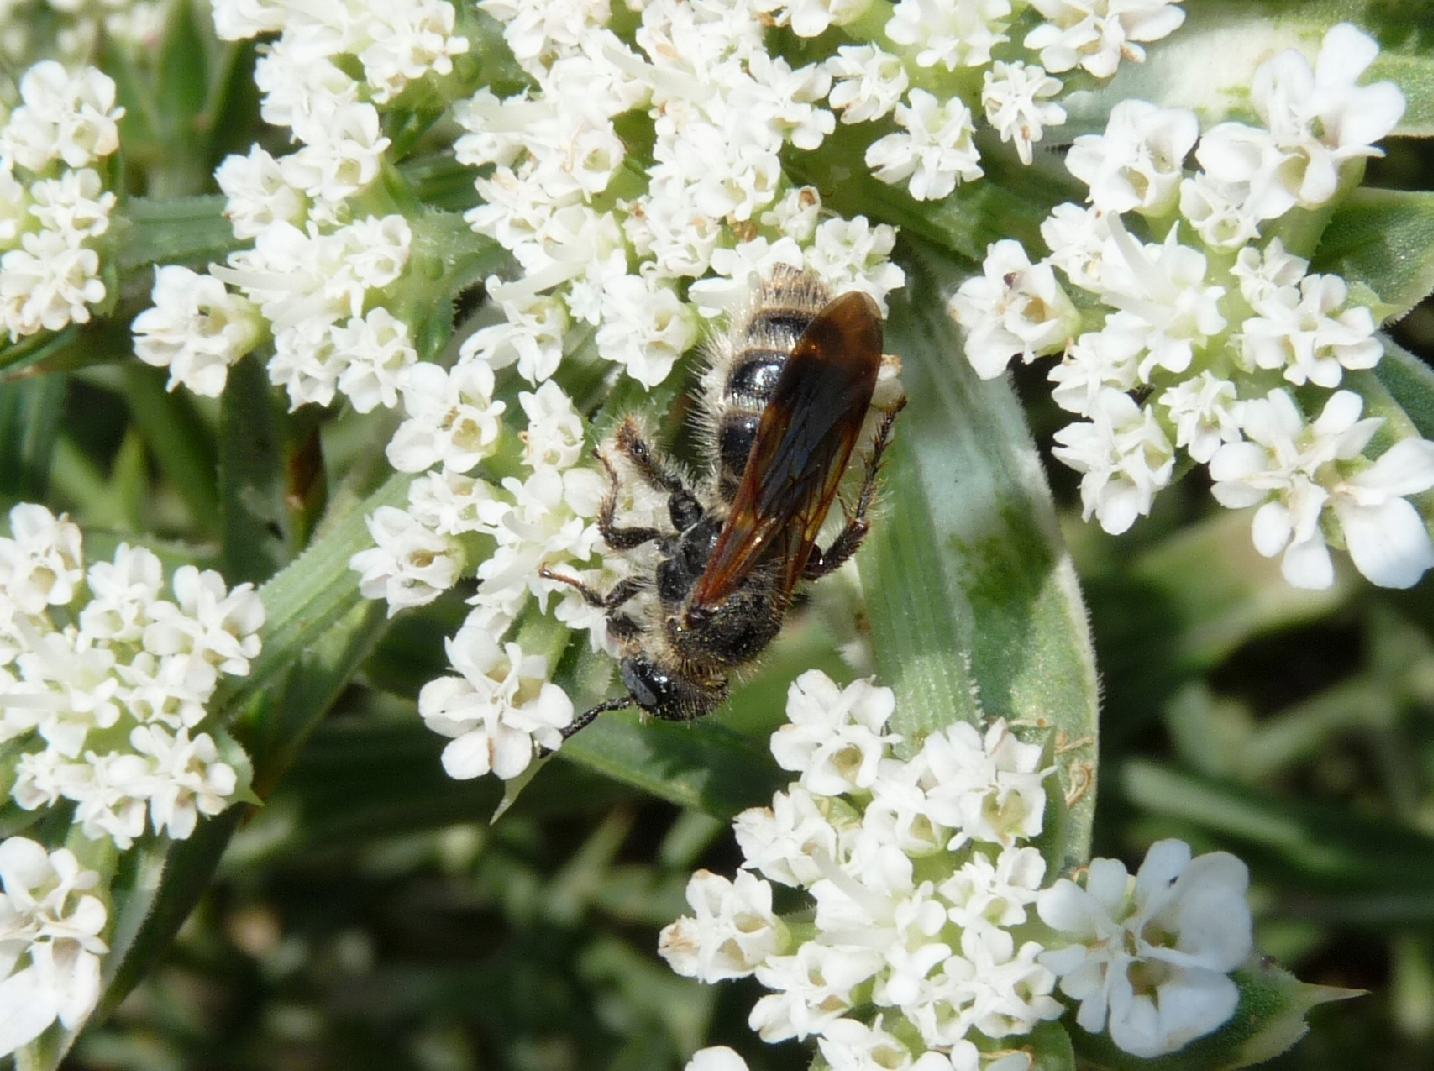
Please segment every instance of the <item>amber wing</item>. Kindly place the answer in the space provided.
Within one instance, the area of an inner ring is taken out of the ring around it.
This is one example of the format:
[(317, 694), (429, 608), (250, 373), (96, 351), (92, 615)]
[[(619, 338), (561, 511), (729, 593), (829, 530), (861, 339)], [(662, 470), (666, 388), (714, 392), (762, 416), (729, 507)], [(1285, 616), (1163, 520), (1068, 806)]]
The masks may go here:
[(882, 351), (882, 319), (876, 303), (864, 293), (851, 292), (834, 299), (818, 314), (794, 346), (761, 419), (739, 488), (706, 568), (693, 590), (693, 606), (710, 606), (724, 599), (761, 561), (782, 561), (783, 593), (789, 593), (801, 577), (859, 435), (875, 387)]

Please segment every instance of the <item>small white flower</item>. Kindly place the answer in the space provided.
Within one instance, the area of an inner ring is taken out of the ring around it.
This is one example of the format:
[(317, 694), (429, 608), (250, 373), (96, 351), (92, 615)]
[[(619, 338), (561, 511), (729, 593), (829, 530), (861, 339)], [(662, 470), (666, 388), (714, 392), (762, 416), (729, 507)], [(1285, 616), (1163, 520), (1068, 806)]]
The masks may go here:
[(214, 740), (205, 732), (190, 740), (186, 728), (173, 734), (157, 724), (136, 727), (130, 734), (130, 742), (136, 754), (149, 758), (150, 766), (146, 779), (151, 821), (154, 831), (178, 839), (187, 838), (194, 832), (199, 814), (209, 816), (219, 814), (228, 806), (237, 786), (237, 775), (233, 767), (221, 761)]
[(118, 146), (118, 122), (125, 110), (115, 106), (116, 87), (114, 81), (97, 69), (89, 66), (71, 73), (55, 60), (45, 60), (29, 68), (19, 80), (21, 104), (12, 112), (0, 133), (0, 157), (8, 157), (27, 170), (42, 171), (52, 160), (61, 160), (70, 168), (82, 168), (114, 152)]
[(846, 25), (861, 16), (874, 0), (754, 0), (753, 6), (757, 11), (775, 14), (778, 25), (789, 25), (794, 33), (803, 38), (817, 37), (833, 25)]
[(1148, 514), (1156, 492), (1169, 483), (1174, 467), (1173, 449), (1150, 408), (1143, 409), (1129, 396), (1113, 388), (1101, 391), (1091, 411), (1091, 421), (1071, 424), (1055, 434), (1054, 457), (1082, 474), (1081, 489), (1084, 519), (1096, 516), (1103, 529), (1114, 535), (1128, 530), (1138, 517)]
[(1208, 463), (1222, 443), (1238, 442), (1241, 436), (1235, 414), (1236, 388), (1234, 383), (1217, 377), (1206, 370), (1171, 387), (1160, 395), (1156, 402), (1168, 410), (1169, 419), (1176, 427), (1176, 446), (1185, 449), (1194, 461)]
[(962, 980), (963, 997), (971, 1003), (963, 1018), (985, 1037), (996, 1038), (1030, 1033), (1040, 1021), (1059, 1018), (1065, 1009), (1051, 994), (1056, 986), (1056, 974), (1038, 960), (1044, 948), (1038, 942), (1026, 941), (1018, 947), (1008, 930), (978, 923), (962, 930), (961, 957), (970, 967), (970, 976)]
[(821, 1031), (851, 1008), (853, 989), (873, 975), (883, 965), (880, 953), (868, 948), (827, 945), (814, 940), (798, 946), (794, 955), (770, 956), (756, 969), (756, 979), (773, 992), (757, 1000), (749, 1018), (749, 1025), (765, 1042), (774, 1043), (791, 1038), (804, 1039)]
[(361, 413), (369, 412), (378, 407), (393, 408), (398, 404), (399, 387), (403, 371), (417, 361), (417, 354), (410, 340), (408, 323), (396, 318), (384, 307), (370, 309), (362, 318), (355, 317), (333, 331), (333, 346), (348, 357), (337, 379), (338, 389), (348, 396), (355, 410)]
[(539, 385), (535, 392), (519, 392), (518, 400), (527, 418), (527, 428), (522, 434), (525, 462), (533, 469), (545, 468), (566, 469), (578, 463), (581, 458), (584, 444), (584, 422), (568, 397), (556, 383), (550, 380)]
[(991, 61), (991, 48), (1009, 39), (1005, 33), (1012, 11), (1010, 0), (958, 0), (954, 3), (937, 0), (899, 0), (885, 28), (886, 35), (893, 41), (914, 51), (917, 65), (921, 67), (941, 66), (949, 72), (959, 67), (982, 67)]
[(1392, 446), (1369, 467), (1335, 484), (1330, 500), (1355, 567), (1374, 584), (1394, 588), (1411, 588), (1434, 563), (1434, 546), (1421, 515), (1405, 498), (1434, 488), (1434, 443), (1421, 439), (1405, 439)]
[(823, 279), (834, 294), (860, 289), (876, 301), (883, 315), (887, 312), (887, 298), (890, 292), (903, 286), (905, 282), (904, 271), (889, 259), (895, 240), (895, 229), (885, 224), (872, 225), (865, 216), (857, 216), (850, 219), (836, 217), (823, 220), (814, 230), (811, 246), (806, 250), (807, 268)]
[(175, 602), (157, 602), (150, 609), (151, 623), (145, 628), (143, 639), (146, 650), (161, 657), (181, 655), (228, 675), (243, 675), (249, 672), (249, 660), (257, 656), (260, 649), (259, 631), (265, 620), (264, 606), (253, 585), (246, 583), (229, 590), (218, 572), (185, 565), (176, 570), (171, 582)]
[(974, 276), (962, 284), (947, 304), (950, 315), (966, 329), (964, 353), (981, 378), (994, 378), (1002, 373), (1013, 356), (1019, 355), (1027, 364), (1038, 355), (1061, 350), (1080, 324), (1079, 314), (1058, 283), (1051, 267), (1044, 262), (1032, 266), (1021, 243), (1007, 238), (989, 246), (981, 276)]
[(997, 843), (1007, 848), (1018, 839), (1038, 836), (1042, 829), (1046, 798), (1043, 782), (1053, 768), (1040, 768), (1041, 746), (1022, 743), (1002, 720), (998, 719), (982, 734), (969, 724), (959, 723), (926, 737), (917, 760), (921, 765), (928, 811), (934, 820), (959, 831), (950, 845), (953, 849), (970, 840)]
[(63, 172), (58, 177), (32, 182), (27, 192), (31, 202), (29, 212), (42, 228), (59, 234), (75, 245), (104, 234), (109, 229), (109, 217), (116, 200), (114, 192), (105, 191), (99, 173), (90, 168)]
[(1229, 853), (1211, 853), (1192, 859), (1189, 845), (1169, 839), (1154, 844), (1133, 880), (1118, 860), (1093, 859), (1083, 886), (1064, 878), (1040, 894), (1036, 909), (1046, 924), (1075, 940), (1070, 946), (1045, 953), (1041, 960), (1060, 976), (1060, 991), (1080, 1003), (1076, 1021), (1083, 1029), (1097, 1034), (1109, 1029), (1112, 1041), (1125, 1052), (1148, 1058), (1172, 1052), (1221, 1026), (1235, 1011), (1239, 994), (1229, 972), (1242, 964), (1252, 951), (1250, 911), (1246, 899), (1248, 875), (1245, 865)]
[(479, 329), (465, 340), (459, 351), (460, 360), (482, 360), (497, 370), (516, 363), (518, 374), (531, 383), (540, 383), (550, 378), (562, 360), (564, 339), (570, 320), (560, 299), (547, 295), (523, 296), (505, 294), (497, 278), (487, 280), (488, 291), (500, 302), (504, 319), (498, 323)]
[(496, 378), (490, 365), (471, 360), (446, 369), (426, 361), (407, 366), (399, 380), (407, 419), (397, 428), (387, 447), (388, 460), (401, 472), (418, 472), (441, 463), (445, 469), (466, 474), (497, 448), (501, 427), (500, 418), (507, 405), (492, 398)]
[(1383, 347), (1374, 336), (1377, 326), (1372, 312), (1364, 306), (1345, 307), (1349, 287), (1338, 275), (1308, 275), (1299, 280), (1298, 286), (1280, 287), (1265, 295), (1256, 307), (1259, 314), (1246, 320), (1241, 329), (1242, 354), (1249, 366), (1282, 371), (1286, 380), (1298, 386), (1308, 382), (1331, 389), (1341, 382), (1343, 371), (1373, 368), (1383, 354)]
[(773, 242), (762, 236), (740, 243), (734, 247), (714, 250), (711, 255), (711, 269), (715, 276), (697, 280), (689, 288), (688, 297), (702, 315), (708, 318), (731, 312), (749, 299), (754, 287), (763, 279), (768, 278), (778, 265), (801, 269), (805, 264), (803, 252), (794, 239), (786, 235)]
[(771, 807), (746, 809), (733, 820), (735, 837), (744, 857), (744, 867), (758, 871), (771, 881), (790, 886), (808, 886), (820, 879), (838, 855), (839, 832), (823, 812), (820, 797), (815, 796), (797, 783), (786, 792), (775, 793)]
[(677, 974), (707, 982), (748, 976), (772, 956), (780, 952), (786, 939), (785, 927), (772, 911), (770, 885), (743, 870), (732, 881), (705, 870), (698, 870), (687, 885), (686, 898), (695, 915), (682, 917), (663, 929), (659, 937), (659, 952)]
[(71, 323), (88, 323), (91, 317), (90, 306), (100, 303), (108, 294), (100, 273), (100, 263), (97, 251), (74, 243), (61, 233), (45, 230), (22, 235), (20, 248), (10, 249), (0, 256), (0, 324), (13, 340), (42, 331), (57, 331)]
[(1348, 461), (1359, 455), (1382, 421), (1378, 418), (1359, 420), (1363, 403), (1359, 396), (1345, 390), (1332, 394), (1318, 418), (1307, 426), (1292, 397), (1284, 390), (1274, 390), (1265, 398), (1240, 402), (1234, 414), (1247, 441), (1223, 445), (1210, 460), (1213, 496), (1229, 509), (1260, 505), (1253, 519), (1252, 535), (1256, 549), (1267, 558), (1282, 554), (1282, 572), (1292, 585), (1309, 588), (1327, 588), (1333, 581), (1333, 567), (1320, 526), (1320, 517), (1329, 499), (1330, 468), (1335, 461)]
[(1221, 124), (1204, 135), (1199, 156), (1205, 169), (1224, 181), (1249, 183), (1260, 218), (1274, 218), (1295, 206), (1314, 207), (1329, 202), (1336, 194), (1341, 166), (1349, 160), (1383, 154), (1372, 145), (1390, 133), (1403, 115), (1405, 98), (1392, 81), (1361, 87), (1355, 83), (1379, 53), (1375, 40), (1346, 22), (1328, 30), (1313, 68), (1301, 53), (1287, 49), (1259, 66), (1250, 87), (1254, 106), (1269, 134), (1235, 123)]
[(1202, 172), (1181, 180), (1179, 188), (1179, 207), (1181, 214), (1191, 225), (1206, 245), (1215, 249), (1243, 251), (1258, 234), (1259, 216), (1250, 208), (1250, 189), (1247, 183), (1223, 182)]
[(895, 120), (905, 133), (888, 134), (868, 147), (864, 160), (876, 178), (889, 184), (896, 184), (909, 179), (908, 191), (915, 200), (937, 200), (948, 196), (960, 181), (972, 181), (984, 175), (973, 140), (974, 126), (970, 111), (957, 96), (940, 103), (933, 94), (921, 89), (911, 89), (906, 103), (896, 105)]
[(826, 68), (833, 78), (833, 86), (828, 98), (832, 107), (840, 111), (843, 124), (873, 121), (883, 117), (892, 111), (908, 88), (909, 78), (899, 57), (870, 44), (841, 46), (826, 62)]
[(818, 795), (838, 795), (853, 790), (869, 788), (874, 781), (885, 746), (898, 737), (882, 732), (895, 706), (895, 694), (889, 689), (876, 687), (866, 681), (857, 681), (842, 690), (819, 670), (806, 671), (789, 688), (786, 712), (789, 721), (771, 736), (771, 751), (782, 768), (800, 772), (801, 786)]
[(1141, 378), (1148, 381), (1156, 368), (1182, 374), (1190, 367), (1196, 348), (1225, 328), (1227, 322), (1220, 305), (1226, 288), (1207, 284), (1208, 261), (1202, 253), (1179, 242), (1177, 228), (1172, 228), (1162, 244), (1141, 244), (1132, 239), (1114, 215), (1107, 218), (1112, 249), (1103, 256), (1100, 276), (1103, 300), (1120, 310), (1107, 319), (1106, 329), (1139, 333), (1147, 353), (1137, 366)]
[(1092, 416), (1102, 395), (1106, 390), (1130, 391), (1138, 384), (1138, 357), (1144, 350), (1144, 335), (1140, 330), (1122, 329), (1122, 322), (1117, 321), (1098, 332), (1086, 332), (1067, 345), (1060, 363), (1049, 369), (1048, 378), (1053, 385), (1052, 398), (1062, 409), (1084, 416)]
[(622, 275), (605, 282), (603, 318), (596, 337), (599, 354), (623, 366), (628, 374), (650, 389), (666, 379), (677, 359), (697, 342), (698, 332), (695, 311), (682, 301), (671, 286), (661, 284), (650, 276)]
[(219, 279), (179, 266), (158, 266), (151, 295), (152, 307), (141, 312), (133, 321), (135, 355), (148, 364), (169, 369), (168, 390), (182, 384), (196, 394), (215, 398), (223, 392), (229, 367), (255, 347), (262, 337), (262, 320), (253, 304), (238, 294), (230, 293)]
[(1045, 874), (1045, 863), (1037, 848), (1011, 846), (1003, 849), (995, 859), (978, 851), (939, 887), (939, 891), (951, 904), (949, 915), (952, 921), (964, 928), (986, 925), (1010, 928), (1025, 922), (1027, 906), (1034, 903)]
[(298, 226), (302, 223), (306, 207), (306, 197), (287, 182), (281, 162), (256, 144), (246, 156), (230, 155), (215, 170), (215, 179), (226, 199), (225, 216), (230, 220), (235, 236), (240, 239), (253, 239), (276, 221)]
[(492, 636), (478, 629), (465, 627), (445, 643), (449, 660), (462, 677), (442, 677), (427, 683), (419, 693), (418, 710), (428, 728), (452, 739), (442, 752), (443, 769), (455, 779), (471, 779), (491, 772), (506, 780), (517, 776), (527, 768), (540, 748), (555, 749), (561, 744), (560, 730), (572, 722), (574, 707), (567, 695), (549, 680), (546, 658), (526, 655), (515, 642), (500, 646)]
[(365, 598), (386, 600), (390, 617), (401, 609), (431, 602), (456, 582), (464, 560), (462, 548), (453, 537), (441, 535), (425, 527), (404, 510), (383, 505), (365, 520), (376, 546), (353, 554), (349, 567), (360, 574), (360, 592)]
[(67, 605), (73, 600), (82, 577), (81, 530), (62, 513), (58, 518), (42, 505), (21, 503), (13, 507), (8, 514), (11, 537), (0, 539), (0, 589), (13, 608), (28, 614), (42, 614), (48, 606)]
[(100, 957), (109, 950), (100, 936), (110, 922), (104, 902), (92, 892), (99, 884), (99, 874), (81, 867), (73, 852), (63, 848), (49, 852), (34, 840), (16, 836), (0, 843), (0, 976), (0, 1055), (7, 1055), (30, 1043), (57, 1020), (68, 1029), (78, 1027), (94, 1008), (100, 994)]
[(985, 74), (982, 92), (982, 102), (987, 120), (997, 132), (1003, 142), (1013, 142), (1022, 163), (1031, 164), (1033, 143), (1040, 141), (1046, 128), (1064, 123), (1066, 118), (1065, 108), (1046, 99), (1058, 94), (1062, 87), (1060, 81), (1050, 76), (1040, 66), (1016, 61), (1009, 63), (997, 60)]
[(1055, 207), (1041, 226), (1042, 237), (1050, 251), (1048, 262), (1065, 273), (1073, 285), (1095, 293), (1100, 289), (1101, 270), (1105, 254), (1111, 251), (1110, 232), (1104, 211), (1094, 207), (1065, 203)]
[(1286, 251), (1281, 240), (1275, 237), (1263, 250), (1248, 247), (1241, 249), (1231, 270), (1232, 275), (1239, 280), (1241, 294), (1252, 309), (1259, 311), (1280, 291), (1297, 285), (1304, 276), (1308, 265), (1307, 261)]
[(843, 1018), (829, 1024), (818, 1041), (818, 1049), (833, 1071), (927, 1071), (927, 1065), (913, 1062), (912, 1053), (901, 1041), (881, 1028), (881, 1019), (872, 1025), (853, 1019)]
[(1137, 211), (1150, 216), (1164, 216), (1174, 207), (1183, 173), (1183, 162), (1199, 135), (1199, 123), (1194, 113), (1184, 109), (1166, 109), (1142, 100), (1124, 100), (1113, 108), (1104, 134), (1077, 137), (1065, 160), (1070, 173), (1090, 186), (1089, 200), (1098, 208), (1112, 212)]
[(1041, 63), (1049, 70), (1060, 72), (1080, 66), (1097, 78), (1110, 78), (1123, 58), (1142, 63), (1146, 54), (1137, 42), (1149, 42), (1168, 36), (1184, 22), (1185, 13), (1178, 6), (1179, 0), (1032, 0), (1032, 6), (1048, 21), (1028, 33), (1023, 43), (1028, 49), (1039, 50)]

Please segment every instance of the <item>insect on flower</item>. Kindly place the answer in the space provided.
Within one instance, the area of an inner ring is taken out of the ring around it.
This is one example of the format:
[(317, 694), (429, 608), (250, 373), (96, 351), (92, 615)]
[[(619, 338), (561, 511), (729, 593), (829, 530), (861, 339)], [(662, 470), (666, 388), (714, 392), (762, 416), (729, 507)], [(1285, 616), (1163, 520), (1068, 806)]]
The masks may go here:
[[(811, 274), (781, 267), (709, 350), (710, 364), (697, 399), (708, 472), (696, 482), (645, 440), (637, 423), (629, 417), (598, 456), (611, 482), (597, 522), (608, 548), (620, 553), (655, 543), (656, 568), (620, 581), (607, 593), (598, 593), (575, 578), (543, 570), (544, 576), (573, 586), (589, 604), (606, 610), (609, 631), (622, 645), (620, 673), (628, 695), (599, 704), (562, 731), (567, 739), (603, 712), (632, 706), (663, 720), (690, 721), (711, 713), (727, 699), (729, 675), (751, 664), (777, 635), (798, 584), (828, 575), (852, 556), (865, 538), (881, 459), (904, 397), (882, 414), (854, 506), (843, 505), (845, 526), (825, 550), (816, 541), (868, 414), (882, 360), (882, 319), (876, 303), (865, 293), (849, 292), (832, 300), (825, 285)], [(619, 475), (604, 450), (619, 451), (640, 479), (665, 494), (672, 531), (616, 523)], [(656, 593), (645, 612), (635, 614), (623, 608), (644, 592)]]

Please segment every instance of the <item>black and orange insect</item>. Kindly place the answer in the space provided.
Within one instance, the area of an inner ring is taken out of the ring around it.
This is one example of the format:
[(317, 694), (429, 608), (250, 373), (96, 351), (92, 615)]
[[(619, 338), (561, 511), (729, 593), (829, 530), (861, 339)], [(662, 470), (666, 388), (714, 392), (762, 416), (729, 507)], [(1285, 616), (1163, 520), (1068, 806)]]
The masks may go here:
[[(608, 629), (622, 647), (620, 673), (627, 694), (587, 710), (562, 732), (568, 738), (605, 711), (634, 706), (659, 719), (689, 721), (710, 713), (726, 700), (730, 675), (752, 664), (778, 633), (799, 584), (828, 575), (852, 556), (866, 537), (879, 466), (904, 399), (884, 412), (865, 463), (864, 477), (852, 507), (843, 506), (845, 526), (824, 550), (816, 542), (869, 412), (882, 360), (883, 326), (879, 309), (869, 295), (851, 291), (831, 300), (825, 285), (810, 273), (780, 268), (758, 291), (747, 309), (708, 350), (709, 366), (697, 399), (709, 473), (698, 482), (647, 443), (636, 421), (628, 418), (598, 454), (611, 482), (597, 522), (609, 549), (622, 554), (655, 543), (658, 561), (648, 574), (626, 578), (602, 594), (575, 578), (544, 570), (543, 576), (577, 587), (589, 604), (607, 610)], [(671, 530), (618, 524), (615, 515), (621, 483), (606, 451), (621, 453), (638, 477), (665, 495)], [(634, 615), (627, 607), (644, 592), (652, 594), (645, 611)]]

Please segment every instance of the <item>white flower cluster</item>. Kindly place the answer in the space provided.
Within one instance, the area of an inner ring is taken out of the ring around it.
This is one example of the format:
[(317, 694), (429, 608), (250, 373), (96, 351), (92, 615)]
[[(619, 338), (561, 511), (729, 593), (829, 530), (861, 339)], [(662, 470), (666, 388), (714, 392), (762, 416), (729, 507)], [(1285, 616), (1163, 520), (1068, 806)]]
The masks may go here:
[(146, 362), (170, 369), (170, 388), (182, 384), (197, 394), (219, 395), (230, 365), (271, 336), (274, 352), (268, 362), (269, 380), (285, 389), (293, 406), (330, 403), (341, 393), (359, 413), (399, 404), (402, 373), (418, 359), (409, 324), (396, 312), (413, 243), (413, 230), (404, 215), (374, 209), (382, 197), (361, 206), (355, 199), (376, 185), (391, 143), (381, 129), (380, 112), (418, 81), (448, 76), (469, 42), (454, 32), (455, 8), (445, 0), (398, 0), (304, 7), (282, 2), (215, 0), (213, 13), (218, 34), (231, 41), (277, 32), (256, 66), (261, 115), (268, 123), (288, 129), (298, 148), (278, 158), (256, 144), (247, 155), (226, 158), (215, 173), (235, 235), (252, 243), (203, 276), (175, 266), (158, 270), (150, 309), (135, 320), (136, 352)]
[(27, 811), (72, 802), (74, 822), (89, 839), (108, 838), (123, 850), (144, 832), (147, 818), (155, 833), (186, 839), (200, 816), (220, 813), (240, 790), (246, 761), (233, 743), (196, 730), (222, 675), (245, 675), (258, 651), (265, 610), (250, 584), (228, 590), (218, 573), (184, 565), (174, 573), (166, 599), (160, 560), (150, 551), (121, 544), (111, 560), (82, 565), (80, 529), (38, 505), (20, 504), (9, 512), (11, 536), (0, 539), (0, 741), (7, 742), (4, 779), (12, 799)]
[(10, 69), (20, 69), (43, 57), (57, 58), (68, 65), (84, 64), (93, 54), (101, 40), (109, 47), (152, 47), (163, 31), (169, 5), (162, 0), (0, 0), (0, 54), (10, 65)]
[(594, 648), (605, 643), (605, 617), (571, 588), (540, 576), (543, 567), (557, 567), (603, 586), (623, 576), (623, 562), (594, 563), (599, 537), (594, 521), (604, 493), (603, 478), (583, 465), (584, 423), (564, 392), (552, 380), (517, 396), (528, 426), (521, 435), (523, 474), (491, 483), (473, 471), (495, 447), (505, 406), (491, 399), (494, 375), (487, 363), (463, 357), (450, 371), (417, 363), (403, 382), (406, 419), (388, 445), (389, 460), (400, 471), (423, 472), (410, 486), (406, 509), (381, 507), (367, 521), (376, 546), (353, 555), (350, 566), (359, 573), (361, 594), (388, 602), (389, 613), (430, 602), (473, 572), (473, 540), (483, 537), (469, 616), (446, 649), (457, 676), (431, 681), (420, 694), (419, 712), (432, 729), (455, 740), (444, 753), (445, 769), (457, 779), (492, 773), (508, 779), (521, 773), (540, 749), (559, 746), (558, 730), (572, 721), (573, 707), (563, 691), (546, 681), (547, 659), (497, 641), (534, 596), (544, 608), (555, 588), (561, 596), (554, 615), (570, 627), (589, 629)]
[[(833, 85), (827, 99), (845, 123), (867, 123), (891, 117), (897, 129), (870, 144), (864, 161), (878, 179), (889, 184), (905, 183), (913, 199), (932, 200), (946, 197), (960, 184), (984, 175), (974, 140), (978, 110), (1003, 141), (1012, 143), (1022, 163), (1031, 163), (1034, 144), (1067, 116), (1055, 100), (1063, 85), (1054, 75), (1080, 68), (1099, 79), (1112, 76), (1122, 60), (1144, 60), (1141, 44), (1163, 38), (1183, 24), (1184, 12), (1174, 0), (964, 0), (958, 4), (934, 0), (899, 0), (885, 18), (873, 0), (799, 0), (789, 3), (758, 3), (800, 37), (816, 37), (837, 24), (864, 41), (839, 47), (823, 66)], [(930, 91), (934, 80), (967, 70), (983, 72), (980, 83), (968, 78), (970, 100), (955, 93), (942, 98)], [(1043, 19), (1018, 41), (1011, 36), (1013, 24), (1031, 9)]]
[[(702, 4), (665, 0), (643, 4), (636, 29), (620, 37), (606, 2), (482, 0), (479, 6), (501, 21), (506, 42), (537, 88), (505, 99), (484, 88), (457, 110), (466, 134), (456, 142), (459, 160), (485, 170), (476, 183), (484, 203), (467, 214), (471, 227), (511, 251), (523, 274), (509, 283), (490, 278), (487, 291), (504, 318), (471, 337), (464, 352), (537, 383), (550, 376), (577, 339), (592, 334), (597, 353), (648, 387), (661, 382), (698, 339), (700, 316), (714, 316), (747, 296), (753, 282), (777, 264), (812, 268), (836, 290), (862, 289), (881, 302), (905, 277), (888, 259), (895, 231), (863, 219), (823, 218), (816, 190), (795, 185), (782, 171), (780, 154), (787, 145), (814, 150), (835, 127), (834, 115), (821, 106), (832, 79), (819, 63), (795, 69), (766, 51), (763, 17), (752, 0), (721, 0)], [(617, 121), (639, 128), (645, 133), (619, 136)], [(630, 147), (652, 142), (637, 156)]]
[[(1063, 879), (1048, 886), (1045, 860), (1031, 841), (1041, 833), (1048, 800), (1041, 745), (1022, 742), (1002, 720), (982, 732), (965, 723), (929, 734), (904, 761), (891, 748), (902, 740), (885, 729), (895, 703), (892, 691), (860, 681), (842, 690), (817, 670), (799, 676), (788, 694), (788, 723), (772, 735), (772, 752), (781, 766), (800, 775), (770, 806), (740, 813), (733, 824), (745, 861), (734, 880), (699, 870), (686, 893), (692, 912), (663, 929), (659, 950), (676, 972), (708, 982), (754, 975), (770, 992), (755, 1004), (748, 1022), (766, 1042), (813, 1038), (831, 1068), (1025, 1071), (1034, 1061), (1019, 1039), (1065, 1010), (1058, 993), (1080, 1002), (1079, 1023), (1093, 1033), (1109, 1028), (1116, 1045), (1142, 1055), (1170, 1052), (1225, 1022), (1234, 1011), (1235, 986), (1227, 974), (1250, 953), (1250, 926), (1243, 865), (1223, 854), (1190, 861), (1188, 848), (1171, 841), (1155, 847), (1131, 889), (1118, 861), (1095, 860), (1085, 889)], [(743, 1067), (735, 1053), (709, 1051), (695, 1067)], [(786, 919), (775, 913), (780, 888), (803, 891)]]
[[(1089, 188), (1090, 206), (1060, 205), (1041, 227), (1050, 255), (1035, 264), (1014, 240), (990, 247), (982, 274), (961, 285), (949, 309), (965, 330), (965, 354), (981, 376), (998, 376), (1014, 356), (1060, 355), (1049, 375), (1057, 405), (1081, 418), (1056, 434), (1055, 456), (1081, 473), (1083, 512), (1112, 534), (1127, 530), (1174, 476), (1177, 450), (1209, 468), (1217, 501), (1234, 508), (1255, 506), (1254, 543), (1262, 555), (1282, 555), (1283, 575), (1297, 587), (1327, 588), (1334, 576), (1326, 539), (1338, 532), (1356, 567), (1376, 584), (1407, 588), (1434, 563), (1434, 546), (1408, 496), (1434, 488), (1434, 444), (1417, 438), (1399, 442), (1371, 464), (1361, 453), (1383, 421), (1361, 418), (1362, 400), (1340, 386), (1346, 372), (1371, 369), (1383, 354), (1371, 308), (1338, 276), (1308, 273), (1308, 261), (1286, 249), (1278, 237), (1259, 242), (1261, 227), (1293, 210), (1319, 208), (1358, 179), (1359, 164), (1403, 114), (1403, 97), (1392, 83), (1356, 84), (1378, 51), (1372, 39), (1346, 23), (1329, 30), (1313, 66), (1297, 51), (1282, 52), (1257, 68), (1252, 102), (1265, 127), (1224, 122), (1201, 135), (1195, 114), (1135, 100), (1118, 103), (1103, 134), (1077, 138), (1066, 164)], [(1309, 421), (1289, 390), (1299, 387), (1306, 405), (1325, 390), (1318, 417)], [(1084, 296), (1074, 302), (1056, 272)], [(1192, 149), (1200, 171), (1184, 167)]]
[(95, 891), (101, 882), (99, 874), (82, 866), (73, 852), (62, 847), (48, 853), (42, 844), (17, 835), (0, 841), (0, 988), (0, 1056), (7, 1056), (34, 1040), (57, 1020), (68, 1029), (79, 1025), (95, 1006), (100, 992), (100, 958), (108, 949), (101, 937), (108, 923), (108, 909)]
[(94, 67), (69, 72), (57, 61), (47, 60), (30, 67), (19, 81), (20, 102), (0, 127), (0, 328), (10, 340), (89, 321), (92, 307), (108, 297), (101, 271), (102, 238), (108, 231), (115, 198), (96, 166), (118, 148), (118, 120), (125, 110), (115, 106), (115, 82)]

